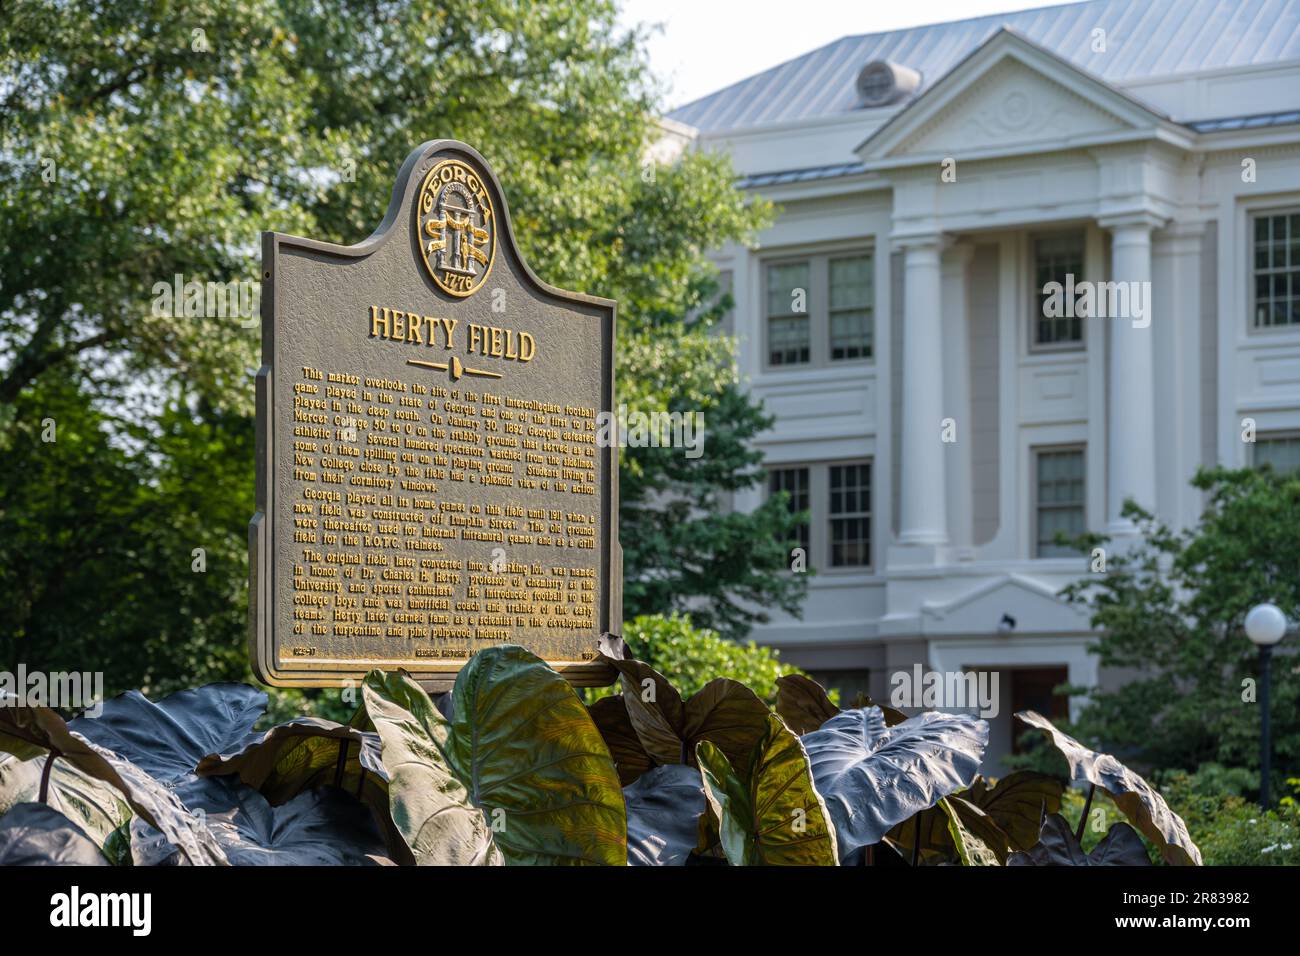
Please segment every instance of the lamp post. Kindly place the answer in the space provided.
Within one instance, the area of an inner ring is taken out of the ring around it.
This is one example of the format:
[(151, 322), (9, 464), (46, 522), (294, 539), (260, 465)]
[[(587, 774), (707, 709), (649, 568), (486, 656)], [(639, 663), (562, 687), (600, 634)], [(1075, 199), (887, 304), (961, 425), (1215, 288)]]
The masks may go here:
[(1271, 602), (1254, 606), (1246, 615), (1244, 626), (1247, 636), (1259, 649), (1261, 688), (1260, 692), (1261, 716), (1261, 779), (1260, 802), (1262, 808), (1267, 809), (1269, 805), (1271, 747), (1269, 713), (1270, 669), (1272, 648), (1286, 634), (1288, 623), (1285, 614)]

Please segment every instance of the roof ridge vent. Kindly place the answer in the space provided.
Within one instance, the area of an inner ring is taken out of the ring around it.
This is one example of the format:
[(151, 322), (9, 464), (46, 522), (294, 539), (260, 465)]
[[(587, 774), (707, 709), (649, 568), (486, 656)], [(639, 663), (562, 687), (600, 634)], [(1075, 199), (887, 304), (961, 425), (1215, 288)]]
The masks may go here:
[(859, 108), (869, 108), (886, 106), (908, 97), (915, 93), (921, 85), (922, 77), (920, 72), (888, 60), (875, 60), (866, 64), (858, 73), (855, 83)]

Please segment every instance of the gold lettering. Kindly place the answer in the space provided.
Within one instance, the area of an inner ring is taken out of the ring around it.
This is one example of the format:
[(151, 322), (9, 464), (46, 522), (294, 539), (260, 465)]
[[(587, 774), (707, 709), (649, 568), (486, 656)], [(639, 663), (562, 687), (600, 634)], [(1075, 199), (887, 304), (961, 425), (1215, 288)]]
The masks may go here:
[[(378, 306), (371, 305), (371, 337), (376, 337), (380, 336), (381, 318), (381, 312)], [(382, 335), (386, 337), (388, 334), (389, 323), (388, 314), (389, 310), (385, 307), (382, 311)]]

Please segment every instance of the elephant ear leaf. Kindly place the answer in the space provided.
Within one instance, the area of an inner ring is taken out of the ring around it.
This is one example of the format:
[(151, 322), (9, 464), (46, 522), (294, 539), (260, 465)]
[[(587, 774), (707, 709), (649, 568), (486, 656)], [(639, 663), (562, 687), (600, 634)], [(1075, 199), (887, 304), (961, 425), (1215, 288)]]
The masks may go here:
[(769, 714), (766, 733), (754, 745), (744, 765), (738, 768), (733, 765), (721, 748), (706, 740), (698, 742), (696, 750), (707, 801), (718, 820), (721, 847), (731, 865), (837, 865), (836, 837), (824, 804), (813, 783), (808, 757), (798, 739), (775, 714)]
[[(906, 860), (911, 861), (914, 856), (919, 865), (929, 865), (958, 862), (957, 852), (949, 827), (949, 816), (941, 801), (933, 807), (925, 809), (893, 827), (882, 840)], [(919, 851), (914, 854), (913, 849), (919, 838)]]
[(815, 681), (801, 674), (786, 674), (777, 679), (777, 689), (776, 710), (791, 730), (800, 735), (819, 729), (826, 721), (840, 712), (839, 708), (832, 702), (823, 687)]
[(1046, 732), (1068, 763), (1073, 783), (1087, 782), (1106, 791), (1116, 805), (1136, 828), (1159, 848), (1165, 860), (1171, 865), (1202, 865), (1202, 858), (1181, 817), (1171, 809), (1161, 795), (1142, 777), (1109, 754), (1095, 752), (1055, 727), (1048, 719), (1033, 711), (1020, 711), (1015, 716), (1026, 724)]
[(706, 807), (700, 771), (687, 765), (673, 764), (651, 769), (623, 791), (627, 810), (629, 865), (668, 866), (683, 865), (697, 845), (700, 819)]
[(947, 815), (949, 831), (961, 862), (967, 866), (997, 866), (1004, 865), (1011, 848), (1009, 838), (985, 811), (979, 807), (958, 796), (949, 796), (939, 803)]
[(45, 865), (70, 866), (109, 866), (108, 862), (95, 842), (71, 820), (50, 806), (38, 803), (19, 803), (0, 818), (0, 866)]
[(1125, 822), (1115, 822), (1108, 831), (1106, 836), (1097, 844), (1088, 856), (1089, 866), (1150, 866), (1151, 862), (1145, 846), (1137, 832)]
[(755, 744), (769, 734), (772, 714), (769, 708), (749, 687), (733, 679), (719, 678), (711, 681), (685, 702), (683, 731), (688, 755), (693, 754), (698, 741), (708, 740), (722, 751), (734, 765), (742, 764), (752, 754)]
[(285, 803), (302, 791), (328, 785), (352, 791), (361, 789), (360, 775), (373, 774), (381, 784), (387, 780), (381, 757), (378, 735), (325, 719), (305, 717), (288, 721), (248, 740), (232, 752), (207, 754), (197, 765), (197, 774), (204, 776), (238, 774), (243, 782), (262, 793), (274, 805)]
[(1133, 828), (1122, 822), (1114, 824), (1090, 855), (1083, 850), (1068, 822), (1057, 813), (1046, 818), (1041, 829), (1039, 843), (1026, 852), (1013, 852), (1006, 863), (1011, 866), (1150, 866), (1150, 861), (1141, 839)]
[(588, 707), (589, 714), (601, 736), (617, 768), (621, 784), (626, 788), (654, 767), (655, 763), (646, 752), (631, 722), (622, 694), (603, 697)]
[(508, 863), (625, 865), (627, 852), (625, 804), (616, 768), (603, 739), (578, 696), (566, 679), (521, 646), (504, 645), (479, 651), (462, 669), (454, 686), (452, 731), (442, 746), (448, 762), (469, 791), (469, 799), (493, 820), (495, 839)]
[[(283, 865), (370, 865), (372, 857), (383, 856), (383, 846), (369, 810), (355, 798), (331, 786), (305, 791), (279, 807), (272, 806), (260, 793), (230, 776), (195, 779), (184, 786), (186, 804), (212, 834), (233, 865), (248, 866)], [(167, 864), (174, 850), (159, 835), (137, 822), (135, 837), (137, 856), (143, 865)]]
[[(56, 759), (45, 784), (45, 803), (71, 821), (90, 838), (113, 866), (131, 864), (130, 827), (132, 811), (117, 789), (84, 773), (66, 761)], [(39, 802), (44, 768), (49, 757), (47, 751), (39, 750), (40, 755), (24, 762), (11, 755), (0, 755), (0, 816), (24, 802)]]
[(66, 761), (87, 777), (100, 781), (114, 788), (138, 817), (165, 836), (179, 850), (184, 861), (193, 865), (225, 865), (229, 861), (209, 834), (194, 826), (191, 816), (170, 788), (124, 758), (89, 741), (72, 730), (57, 712), (45, 707), (22, 705), (6, 700), (0, 708), (0, 741), (15, 740), (25, 747), (47, 751), (45, 771), (54, 773), (48, 761)]
[(403, 838), (393, 825), (389, 810), (388, 774), (383, 766), (379, 734), (323, 719), (306, 717), (285, 722), (259, 735), (253, 734), (232, 752), (207, 754), (198, 764), (196, 771), (201, 776), (237, 775), (241, 782), (259, 792), (274, 807), (290, 802), (301, 793), (332, 786), (353, 795), (370, 807), (388, 845), (388, 852), (403, 863), (415, 863)]
[(618, 672), (622, 696), (630, 723), (641, 743), (642, 748), (655, 764), (688, 763), (690, 759), (684, 744), (684, 705), (680, 694), (664, 676), (644, 662), (619, 657), (604, 657)]
[(173, 783), (190, 776), (205, 755), (233, 749), (246, 738), (267, 707), (267, 694), (242, 683), (213, 683), (201, 687), (182, 690), (154, 703), (138, 691), (131, 691), (103, 703), (99, 717), (82, 717), (69, 722), (69, 728), (97, 745), (119, 754), (160, 782)]
[(863, 709), (878, 707), (882, 713), (887, 726), (894, 726), (904, 722), (909, 719), (904, 712), (888, 705), (876, 702), (868, 695), (864, 693), (859, 693), (854, 696), (849, 709)]
[(448, 764), (441, 749), (451, 729), (423, 689), (404, 673), (388, 674), (374, 670), (367, 675), (362, 687), (364, 706), (381, 740), (381, 757), (389, 779), (389, 797), (392, 819), (419, 865), (494, 865), (502, 861), (483, 813), (470, 801), (467, 789)]
[(913, 845), (919, 834), (920, 850), (916, 857), (920, 864), (955, 863), (970, 866), (1003, 865), (1013, 846), (1009, 837), (990, 814), (970, 800), (974, 787), (940, 800), (936, 805), (895, 826), (884, 840), (904, 858), (910, 860), (913, 856)]
[(967, 790), (958, 795), (981, 810), (1009, 837), (1012, 849), (1024, 851), (1038, 843), (1041, 822), (1045, 815), (1056, 814), (1060, 810), (1063, 785), (1055, 777), (1022, 769), (994, 781), (979, 775)]
[(972, 782), (988, 742), (987, 722), (967, 715), (926, 712), (889, 728), (880, 707), (842, 712), (802, 739), (810, 758), (817, 789), (824, 796), (835, 826), (842, 860), (857, 849), (880, 842), (892, 828)]
[(622, 694), (629, 720), (646, 754), (657, 765), (694, 763), (695, 745), (701, 740), (708, 740), (723, 750), (733, 762), (745, 760), (754, 743), (765, 734), (769, 712), (767, 705), (744, 684), (727, 678), (714, 679), (686, 701), (664, 676), (644, 662), (605, 655), (603, 659), (618, 671)]

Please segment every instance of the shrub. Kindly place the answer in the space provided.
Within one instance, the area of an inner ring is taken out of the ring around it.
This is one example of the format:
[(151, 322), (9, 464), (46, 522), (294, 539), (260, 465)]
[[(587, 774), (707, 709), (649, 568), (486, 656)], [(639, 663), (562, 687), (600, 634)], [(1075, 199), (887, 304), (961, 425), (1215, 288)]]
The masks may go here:
[[(770, 706), (775, 704), (777, 678), (783, 674), (802, 673), (798, 668), (780, 663), (778, 650), (758, 646), (753, 642), (740, 643), (724, 638), (711, 629), (694, 627), (689, 617), (675, 613), (670, 616), (645, 614), (625, 623), (623, 637), (634, 657), (648, 664), (662, 674), (685, 696), (690, 696), (718, 677), (730, 678), (755, 689)], [(596, 696), (605, 696), (610, 690)]]

